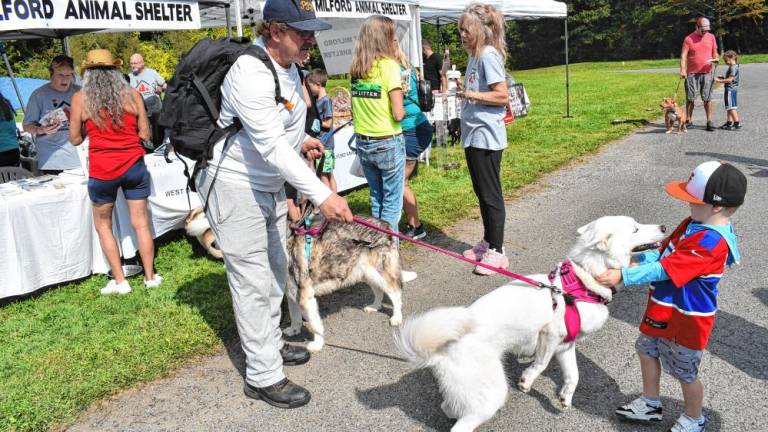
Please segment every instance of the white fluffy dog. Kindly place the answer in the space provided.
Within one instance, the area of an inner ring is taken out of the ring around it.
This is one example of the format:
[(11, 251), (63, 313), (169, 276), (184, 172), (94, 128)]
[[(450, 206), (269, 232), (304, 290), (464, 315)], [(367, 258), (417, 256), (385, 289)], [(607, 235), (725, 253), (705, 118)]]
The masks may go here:
[[(431, 367), (438, 381), (444, 398), (441, 408), (448, 417), (457, 419), (452, 432), (471, 431), (490, 419), (505, 402), (508, 391), (502, 358), (507, 351), (523, 358), (535, 357), (533, 363), (523, 373), (517, 385), (521, 391), (528, 392), (536, 378), (543, 372), (554, 354), (561, 367), (565, 381), (559, 393), (562, 406), (569, 407), (579, 379), (574, 342), (564, 342), (567, 332), (565, 324), (565, 297), (557, 290), (537, 288), (520, 282), (513, 282), (488, 293), (467, 307), (442, 307), (407, 319), (395, 336), (397, 348), (416, 367)], [(659, 225), (642, 225), (629, 217), (608, 215), (577, 229), (578, 237), (567, 258), (573, 263), (573, 272), (588, 292), (596, 294), (607, 302), (611, 300), (613, 292), (597, 283), (593, 277), (610, 268), (620, 268), (629, 264), (632, 250), (663, 240), (665, 228)], [(609, 312), (604, 303), (575, 302), (582, 323), (576, 341), (599, 330), (607, 320)], [(528, 276), (546, 284), (550, 283), (546, 273)], [(553, 285), (561, 287), (561, 277), (555, 277)]]

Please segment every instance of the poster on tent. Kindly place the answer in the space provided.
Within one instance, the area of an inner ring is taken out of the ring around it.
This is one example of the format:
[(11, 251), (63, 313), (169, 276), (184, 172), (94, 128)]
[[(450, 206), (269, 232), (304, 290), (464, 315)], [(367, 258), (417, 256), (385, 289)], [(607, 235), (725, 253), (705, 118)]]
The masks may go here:
[(409, 5), (404, 3), (383, 1), (329, 0), (313, 0), (317, 16), (329, 22), (334, 27), (329, 30), (317, 33), (317, 44), (329, 74), (344, 74), (349, 72), (352, 59), (352, 55), (362, 21), (369, 16), (374, 14), (387, 16), (395, 22), (397, 37), (402, 49), (409, 57), (413, 58), (411, 37), (412, 19)]
[(200, 29), (200, 15), (197, 1), (177, 0), (3, 0), (0, 9), (0, 32), (42, 28), (63, 29), (98, 29), (125, 30), (140, 29), (175, 30)]

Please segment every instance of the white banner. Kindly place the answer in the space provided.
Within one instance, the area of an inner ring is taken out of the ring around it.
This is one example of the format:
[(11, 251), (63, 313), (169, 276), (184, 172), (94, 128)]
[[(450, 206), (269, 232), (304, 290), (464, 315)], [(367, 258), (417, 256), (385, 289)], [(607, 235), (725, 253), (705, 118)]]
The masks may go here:
[[(361, 19), (332, 18), (323, 18), (332, 25), (332, 29), (316, 33), (317, 45), (322, 55), (328, 75), (344, 74), (349, 73), (354, 48), (362, 21)], [(411, 48), (411, 42), (410, 22), (395, 22), (397, 38), (404, 52), (412, 59), (414, 55), (420, 55), (420, 47), (417, 51)]]
[(371, 15), (383, 15), (395, 20), (403, 20), (410, 21), (410, 8), (404, 3), (392, 1), (374, 1), (352, 0), (312, 0), (317, 17), (326, 18), (366, 18)]
[(179, 30), (200, 28), (200, 16), (197, 1), (175, 0), (3, 0), (0, 9), (0, 32), (40, 28), (67, 29), (99, 29), (122, 30)]

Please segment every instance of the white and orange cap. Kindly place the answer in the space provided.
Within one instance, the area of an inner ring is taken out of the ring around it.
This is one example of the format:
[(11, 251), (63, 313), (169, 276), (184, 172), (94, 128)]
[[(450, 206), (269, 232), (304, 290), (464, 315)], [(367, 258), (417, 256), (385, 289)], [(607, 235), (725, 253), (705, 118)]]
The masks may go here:
[(666, 192), (674, 198), (694, 204), (709, 204), (721, 207), (737, 207), (743, 204), (747, 188), (747, 180), (743, 173), (731, 164), (718, 161), (710, 161), (698, 165), (691, 174), (687, 182), (671, 182), (666, 185)]

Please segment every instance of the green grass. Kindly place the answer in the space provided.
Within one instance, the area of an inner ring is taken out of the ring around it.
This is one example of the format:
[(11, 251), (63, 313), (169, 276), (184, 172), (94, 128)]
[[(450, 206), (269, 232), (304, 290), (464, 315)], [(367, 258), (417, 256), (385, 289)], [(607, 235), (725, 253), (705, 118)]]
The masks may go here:
[[(122, 389), (166, 375), (196, 356), (208, 354), (221, 349), (222, 341), (233, 337), (235, 329), (223, 264), (195, 255), (187, 239), (176, 239), (161, 245), (156, 261), (158, 270), (165, 278), (164, 284), (156, 290), (144, 290), (140, 277), (131, 280), (135, 292), (123, 297), (103, 297), (98, 291), (108, 280), (102, 275), (52, 289), (37, 297), (9, 304), (0, 309), (0, 430), (21, 431), (46, 430), (68, 424), (88, 405)], [(516, 80), (525, 84), (532, 102), (531, 114), (508, 127), (509, 147), (503, 158), (503, 188), (510, 198), (522, 186), (533, 182), (543, 174), (632, 132), (638, 123), (659, 117), (659, 98), (672, 93), (677, 77), (669, 73), (631, 73), (633, 69), (675, 66), (675, 61), (653, 61), (574, 64), (571, 68), (572, 118), (564, 119), (565, 106), (564, 67), (513, 72)], [(422, 218), (432, 229), (441, 229), (475, 211), (476, 202), (460, 149), (435, 149), (431, 168), (420, 167), (420, 176), (411, 184), (419, 199)], [(368, 213), (367, 190), (361, 190), (347, 196), (355, 213)], [(446, 171), (438, 166), (449, 160), (460, 162), (461, 169)], [(331, 86), (344, 82), (332, 81)]]

